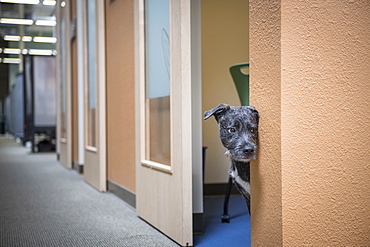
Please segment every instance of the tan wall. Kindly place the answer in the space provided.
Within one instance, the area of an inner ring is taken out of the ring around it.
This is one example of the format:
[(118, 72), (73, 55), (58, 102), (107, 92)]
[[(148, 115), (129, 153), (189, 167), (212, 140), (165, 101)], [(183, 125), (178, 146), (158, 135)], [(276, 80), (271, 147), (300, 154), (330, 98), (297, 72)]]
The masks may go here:
[(107, 179), (135, 193), (135, 105), (134, 50), (134, 9), (132, 0), (118, 0), (116, 1), (106, 0), (106, 27), (107, 89)]
[(252, 167), (252, 245), (257, 246), (367, 246), (370, 242), (370, 216), (369, 212), (370, 198), (370, 154), (369, 150), (370, 142), (370, 72), (369, 68), (370, 60), (370, 5), (368, 1), (321, 1), (313, 3), (309, 1), (253, 1), (251, 3), (251, 27), (250, 32), (251, 44), (251, 103), (255, 105), (261, 114), (260, 145), (258, 160)]
[(281, 61), (280, 38), (280, 16), (279, 5), (274, 1), (267, 1), (251, 0), (250, 9), (250, 102), (260, 113), (258, 154), (257, 155), (257, 161), (251, 163), (251, 202), (252, 242), (254, 246), (280, 246), (282, 241), (282, 205), (281, 196), (282, 192), (281, 179), (281, 168), (282, 164), (281, 157), (281, 72), (280, 67)]
[[(75, 36), (71, 41), (71, 66), (72, 78), (71, 76), (72, 82), (72, 118), (72, 162), (76, 163), (77, 165), (79, 160), (78, 151), (78, 81), (77, 54), (78, 54), (77, 49), (77, 37)], [(71, 20), (72, 20), (77, 17), (76, 16), (76, 0), (72, 0), (70, 5), (71, 7)]]
[[(248, 1), (244, 0), (232, 0), (228, 1), (220, 0), (202, 0), (201, 4), (202, 54), (202, 104), (203, 112), (212, 108), (221, 103), (226, 103), (232, 105), (241, 105), (233, 81), (229, 72), (229, 67), (235, 64), (249, 61), (248, 32), (249, 21), (248, 10)], [(230, 165), (229, 159), (224, 155), (225, 150), (220, 141), (218, 135), (218, 126), (213, 118), (203, 122), (203, 145), (208, 147), (207, 152), (205, 171), (205, 183), (226, 183), (228, 179), (228, 175), (227, 171)]]

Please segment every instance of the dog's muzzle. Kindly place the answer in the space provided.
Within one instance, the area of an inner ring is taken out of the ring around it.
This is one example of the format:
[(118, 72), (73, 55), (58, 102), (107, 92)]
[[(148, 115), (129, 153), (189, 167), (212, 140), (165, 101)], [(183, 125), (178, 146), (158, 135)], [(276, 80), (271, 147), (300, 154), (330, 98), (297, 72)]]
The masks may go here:
[(256, 157), (256, 147), (246, 147), (248, 148), (229, 150), (227, 150), (225, 154), (231, 159), (234, 160), (244, 162), (249, 162), (250, 160), (254, 160)]

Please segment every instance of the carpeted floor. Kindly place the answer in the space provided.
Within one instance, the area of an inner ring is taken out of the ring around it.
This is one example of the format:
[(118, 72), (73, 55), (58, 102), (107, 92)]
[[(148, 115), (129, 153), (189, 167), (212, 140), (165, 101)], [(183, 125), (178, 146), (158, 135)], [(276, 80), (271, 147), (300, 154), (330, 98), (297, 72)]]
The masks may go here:
[[(0, 247), (22, 246), (29, 247), (38, 247), (45, 246), (50, 247), (109, 246), (150, 247), (155, 246), (162, 247), (178, 245), (137, 217), (134, 209), (111, 193), (100, 193), (83, 181), (83, 177), (74, 171), (65, 169), (57, 162), (55, 153), (30, 153), (29, 149), (11, 139), (0, 136)], [(223, 207), (223, 197), (205, 198), (205, 235), (194, 236), (194, 243), (195, 247), (239, 246), (250, 246), (250, 221), (244, 200), (241, 196), (230, 197), (229, 210), (231, 223), (221, 223), (220, 217)]]
[(241, 196), (230, 196), (229, 207), (230, 223), (221, 223), (221, 217), (223, 210), (224, 197), (213, 197), (205, 198), (204, 202), (205, 208), (205, 234), (203, 235), (194, 236), (194, 245), (197, 247), (247, 247), (251, 246), (250, 229), (250, 218), (245, 201)]
[(133, 208), (110, 193), (100, 193), (84, 182), (82, 177), (76, 172), (65, 169), (57, 162), (55, 153), (47, 153), (33, 154), (26, 148), (5, 137), (0, 137), (0, 247), (7, 247), (21, 246), (30, 247), (38, 247), (45, 246), (49, 247), (100, 246), (124, 246), (131, 247), (156, 246), (160, 247), (169, 246), (178, 246), (164, 235), (148, 225), (137, 217)]

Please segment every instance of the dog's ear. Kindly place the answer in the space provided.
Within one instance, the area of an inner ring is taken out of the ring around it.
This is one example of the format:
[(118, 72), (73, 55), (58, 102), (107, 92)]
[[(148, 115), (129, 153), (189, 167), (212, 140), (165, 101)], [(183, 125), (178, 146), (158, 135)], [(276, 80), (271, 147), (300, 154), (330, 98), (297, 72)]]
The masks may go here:
[(247, 108), (249, 108), (252, 112), (252, 114), (254, 114), (256, 118), (258, 124), (259, 118), (259, 114), (257, 110), (256, 111), (255, 107), (251, 106), (247, 106)]
[(230, 109), (230, 106), (226, 104), (219, 104), (218, 106), (210, 110), (205, 112), (204, 115), (204, 121), (213, 115), (214, 115), (216, 119), (216, 121), (218, 121), (218, 117), (221, 113), (222, 114)]

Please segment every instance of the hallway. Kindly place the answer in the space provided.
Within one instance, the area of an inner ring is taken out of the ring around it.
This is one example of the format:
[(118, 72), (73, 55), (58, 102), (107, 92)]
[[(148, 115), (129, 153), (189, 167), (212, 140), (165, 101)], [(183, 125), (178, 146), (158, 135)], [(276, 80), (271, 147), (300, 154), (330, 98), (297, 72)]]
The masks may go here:
[(110, 246), (177, 246), (174, 242), (154, 229), (137, 217), (134, 209), (111, 193), (101, 193), (89, 186), (76, 171), (66, 169), (57, 162), (55, 153), (30, 153), (29, 149), (4, 136), (0, 136), (0, 246), (4, 247), (9, 246)]

